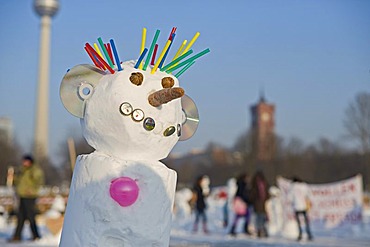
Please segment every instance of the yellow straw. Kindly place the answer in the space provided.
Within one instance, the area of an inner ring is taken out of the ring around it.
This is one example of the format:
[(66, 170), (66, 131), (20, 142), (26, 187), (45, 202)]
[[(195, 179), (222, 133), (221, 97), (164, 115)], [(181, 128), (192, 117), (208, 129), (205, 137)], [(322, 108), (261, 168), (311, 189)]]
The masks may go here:
[(182, 44), (176, 53), (173, 59), (172, 60), (172, 61), (176, 59), (180, 54), (184, 46), (186, 45), (187, 41), (188, 40), (184, 40)]
[[(142, 40), (141, 45), (140, 54), (142, 53), (145, 47), (146, 39), (146, 33), (147, 29), (145, 28), (143, 28), (142, 33)], [(143, 67), (143, 62), (141, 62), (139, 66), (139, 69), (142, 69)]]
[(182, 53), (183, 54), (187, 52), (191, 47), (200, 35), (200, 34), (201, 33), (197, 32), (187, 46)]
[(94, 42), (94, 47), (97, 52), (100, 56), (101, 57), (103, 58), (103, 56), (97, 44), (95, 43)]
[(169, 47), (171, 43), (171, 40), (168, 40), (165, 45), (165, 46), (160, 55), (157, 61), (152, 69), (151, 74), (154, 74), (158, 67), (165, 54)]

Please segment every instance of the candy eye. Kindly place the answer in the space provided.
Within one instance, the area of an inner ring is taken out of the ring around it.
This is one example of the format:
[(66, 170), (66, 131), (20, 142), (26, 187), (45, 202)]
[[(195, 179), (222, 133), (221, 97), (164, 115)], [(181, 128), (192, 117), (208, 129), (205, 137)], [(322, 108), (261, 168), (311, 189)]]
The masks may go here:
[(163, 136), (170, 136), (175, 132), (176, 128), (173, 126), (168, 127), (166, 130), (165, 130), (163, 134), (165, 135)]
[(177, 136), (180, 137), (181, 135), (181, 126), (179, 123), (177, 126)]
[(121, 114), (125, 115), (126, 116), (130, 115), (132, 113), (133, 109), (131, 105), (129, 103), (125, 102), (120, 105), (120, 110)]
[(132, 113), (132, 119), (135, 121), (139, 122), (143, 120), (144, 118), (144, 112), (140, 109), (135, 109)]
[(149, 117), (145, 119), (143, 123), (144, 128), (148, 131), (149, 131), (153, 130), (155, 126), (155, 121), (151, 118)]

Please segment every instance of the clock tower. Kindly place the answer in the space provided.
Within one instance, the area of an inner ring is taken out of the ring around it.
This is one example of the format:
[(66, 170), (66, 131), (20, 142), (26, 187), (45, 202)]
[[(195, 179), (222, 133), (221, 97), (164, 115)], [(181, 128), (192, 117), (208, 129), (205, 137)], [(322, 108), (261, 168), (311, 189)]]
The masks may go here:
[(251, 107), (251, 111), (252, 121), (251, 125), (252, 139), (253, 151), (257, 160), (260, 161), (270, 161), (274, 157), (275, 151), (275, 136), (274, 131), (275, 121), (274, 117), (275, 109), (275, 105), (267, 103), (262, 92), (260, 96), (259, 102)]

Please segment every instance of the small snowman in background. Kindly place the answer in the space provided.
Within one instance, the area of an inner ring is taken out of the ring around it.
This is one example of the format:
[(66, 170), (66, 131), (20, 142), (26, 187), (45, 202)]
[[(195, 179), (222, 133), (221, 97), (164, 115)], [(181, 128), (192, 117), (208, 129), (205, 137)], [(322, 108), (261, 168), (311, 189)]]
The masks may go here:
[(270, 198), (266, 201), (266, 209), (269, 221), (268, 222), (268, 231), (269, 235), (276, 236), (278, 236), (282, 234), (283, 222), (283, 208), (280, 193), (281, 195), (280, 190), (279, 188), (275, 186), (271, 186), (269, 189)]
[(203, 192), (204, 197), (208, 197), (210, 193), (210, 178), (206, 175), (204, 175), (202, 180), (200, 184)]
[(182, 189), (177, 191), (175, 197), (175, 206), (174, 217), (176, 218), (176, 222), (178, 222), (180, 226), (188, 222), (188, 220), (191, 216), (192, 210), (190, 204), (193, 194), (192, 190), (188, 188), (184, 188)]
[(0, 205), (0, 229), (2, 229), (6, 227), (7, 226), (6, 217), (6, 212), (3, 206)]
[(54, 236), (58, 236), (60, 237), (62, 229), (64, 218), (65, 207), (66, 207), (64, 198), (60, 195), (56, 195), (54, 199), (53, 203), (51, 207), (48, 211), (46, 211), (44, 216), (45, 218), (45, 223), (48, 229), (52, 234)]
[[(78, 156), (74, 170), (66, 211), (60, 246), (65, 247), (96, 247), (135, 247), (139, 246), (152, 247), (169, 246), (172, 210), (174, 202), (177, 174), (159, 161), (167, 156), (178, 140), (186, 140), (194, 134), (198, 123), (198, 114), (194, 102), (186, 95), (177, 78), (183, 71), (174, 75), (164, 69), (170, 68), (170, 64), (162, 67), (161, 71), (157, 68), (169, 46), (170, 39), (152, 69), (148, 64), (152, 51), (150, 51), (145, 63), (141, 62), (146, 52), (145, 47), (138, 61), (120, 62), (113, 40), (102, 46), (107, 62), (87, 43), (85, 48), (95, 65), (77, 65), (68, 71), (62, 81), (60, 91), (62, 102), (69, 112), (80, 119), (84, 138), (96, 150), (92, 153)], [(159, 33), (158, 29), (150, 49), (153, 48)], [(109, 54), (109, 46), (113, 50), (115, 62)], [(189, 62), (190, 66), (200, 54)], [(181, 66), (181, 62), (177, 65), (174, 59), (173, 66)], [(174, 29), (170, 36), (174, 38)]]
[(226, 184), (227, 192), (227, 197), (225, 203), (223, 207), (223, 225), (226, 230), (229, 231), (228, 227), (230, 222), (232, 223), (233, 218), (236, 217), (233, 215), (235, 215), (233, 207), (233, 203), (235, 196), (235, 194), (237, 190), (237, 186), (236, 179), (232, 177), (233, 178), (228, 179)]

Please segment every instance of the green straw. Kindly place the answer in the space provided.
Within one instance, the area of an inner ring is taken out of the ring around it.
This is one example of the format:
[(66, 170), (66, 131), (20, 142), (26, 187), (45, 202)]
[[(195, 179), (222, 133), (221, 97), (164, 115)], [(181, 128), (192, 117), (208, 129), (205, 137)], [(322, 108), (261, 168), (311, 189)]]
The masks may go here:
[(165, 71), (168, 73), (170, 73), (178, 68), (183, 66), (206, 54), (206, 53), (210, 52), (209, 48), (208, 48), (203, 51), (191, 57), (179, 64)]
[(171, 62), (159, 70), (164, 71), (170, 68), (184, 58), (189, 55), (194, 51), (192, 50), (190, 50), (188, 51)]
[(100, 36), (98, 39), (99, 45), (100, 43), (101, 49), (102, 49), (109, 64), (112, 69), (114, 69), (114, 67), (109, 55), (107, 51), (101, 38)]
[(195, 63), (195, 60), (193, 60), (193, 61), (189, 63), (174, 76), (177, 78), (182, 75), (185, 71)]
[(148, 54), (144, 65), (143, 70), (146, 71), (147, 67), (149, 64), (153, 51), (159, 35), (160, 31), (161, 30), (157, 30), (154, 37)]

